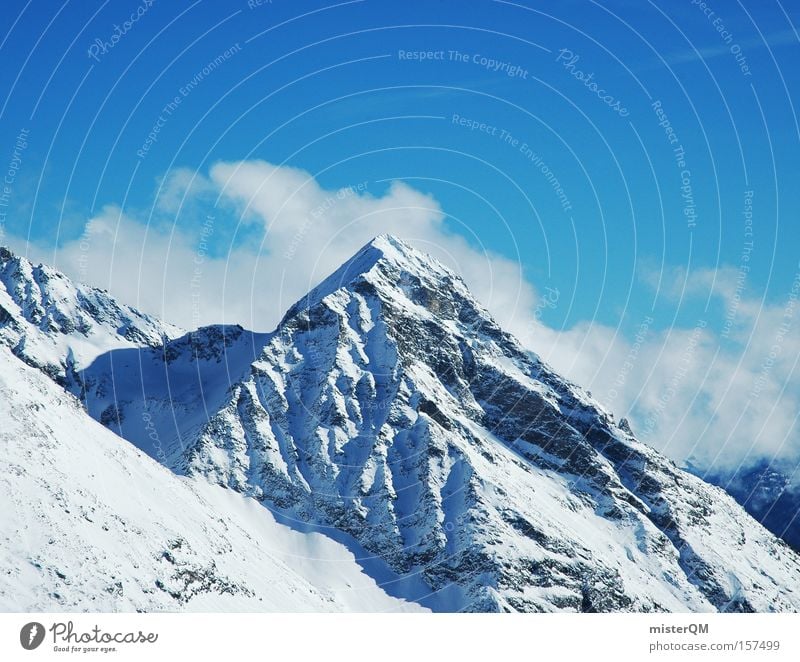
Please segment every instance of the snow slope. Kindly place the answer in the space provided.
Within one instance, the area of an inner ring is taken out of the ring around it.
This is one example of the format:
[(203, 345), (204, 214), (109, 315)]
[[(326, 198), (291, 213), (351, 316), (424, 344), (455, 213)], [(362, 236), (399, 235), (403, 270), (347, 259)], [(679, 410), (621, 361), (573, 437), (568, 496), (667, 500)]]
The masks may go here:
[(13, 353), (26, 362), (42, 370), (61, 384), (69, 384), (75, 372), (87, 366), (97, 357), (112, 349), (148, 346), (157, 348), (166, 340), (180, 336), (184, 331), (116, 302), (106, 291), (72, 283), (65, 275), (45, 265), (36, 265), (0, 246), (0, 343), (12, 349)]
[(379, 611), (416, 610), (420, 607), (390, 597), (365, 575), (345, 547), (318, 533), (299, 533), (280, 523), (257, 502), (205, 481), (178, 477), (85, 415), (77, 400), (40, 372), (22, 363), (4, 347), (0, 347), (0, 528), (0, 611), (63, 611), (192, 610), (215, 611), (273, 610), (286, 611)]
[(712, 470), (702, 470), (691, 464), (686, 469), (708, 482), (721, 487), (734, 497), (746, 511), (769, 530), (789, 544), (796, 551), (800, 551), (800, 486), (796, 482), (797, 466), (789, 462), (782, 463), (763, 460), (751, 466), (742, 466), (733, 471), (716, 472)]
[[(404, 596), (436, 609), (489, 611), (794, 611), (800, 608), (800, 557), (746, 514), (728, 495), (685, 472), (639, 441), (579, 388), (562, 379), (495, 324), (458, 277), (436, 261), (392, 237), (378, 237), (288, 311), (276, 331), (236, 354), (236, 370), (216, 371), (214, 395), (197, 412), (171, 421), (173, 445), (162, 457), (177, 473), (198, 477), (260, 499), (264, 505), (303, 525), (356, 540), (366, 552), (379, 556), (399, 575), (418, 578), (424, 585), (405, 589)], [(104, 375), (101, 361), (87, 370), (86, 402), (93, 413), (113, 407), (122, 419), (136, 418), (148, 403), (168, 407), (163, 388), (151, 390)], [(156, 370), (179, 373), (192, 363), (191, 350), (178, 351)], [(249, 351), (256, 356), (249, 366), (240, 364)]]
[(265, 335), (248, 332), (238, 326), (217, 325), (199, 329), (156, 348), (126, 348), (108, 352), (97, 358), (89, 367), (77, 374), (71, 385), (72, 392), (83, 401), (90, 415), (167, 466), (187, 447), (182, 440), (187, 437), (189, 443), (213, 413), (227, 402), (229, 386), (248, 374), (252, 362), (262, 349)]

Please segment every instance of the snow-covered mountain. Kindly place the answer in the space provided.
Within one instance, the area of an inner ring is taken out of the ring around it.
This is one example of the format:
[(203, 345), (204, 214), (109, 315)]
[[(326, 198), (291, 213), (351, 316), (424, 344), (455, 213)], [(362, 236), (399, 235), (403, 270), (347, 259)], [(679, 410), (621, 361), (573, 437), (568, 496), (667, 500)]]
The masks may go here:
[(220, 485), (254, 498), (296, 526), (314, 528), (380, 560), (410, 582), (395, 586), (395, 593), (435, 609), (545, 611), (561, 610), (792, 611), (800, 609), (800, 557), (751, 518), (724, 492), (683, 471), (644, 444), (577, 386), (566, 382), (496, 325), (454, 273), (396, 238), (380, 236), (289, 310), (275, 332), (261, 337), (235, 327), (211, 327), (168, 343), (165, 349), (120, 349), (98, 359), (77, 376), (88, 412), (182, 475)]
[(741, 504), (746, 511), (769, 530), (793, 547), (796, 551), (800, 551), (800, 487), (796, 480), (796, 468), (783, 463), (764, 460), (749, 466), (743, 466), (733, 471), (724, 471), (706, 470), (690, 465), (687, 469), (709, 482), (723, 488)]
[(164, 464), (172, 466), (185, 447), (181, 441), (185, 438), (191, 443), (212, 414), (227, 403), (229, 387), (247, 374), (253, 361), (262, 349), (266, 335), (249, 332), (238, 326), (213, 326), (199, 329), (158, 347), (126, 348), (105, 353), (77, 375), (71, 386), (71, 391), (84, 402), (90, 415)]
[(301, 533), (277, 522), (268, 510), (232, 491), (202, 481), (178, 477), (87, 416), (78, 401), (37, 370), (26, 365), (0, 345), (0, 555), (0, 611), (119, 611), (126, 610), (275, 611), (378, 611), (417, 610), (421, 607), (389, 597), (360, 567), (345, 546), (317, 533)]
[(132, 308), (118, 303), (104, 290), (75, 284), (60, 272), (45, 265), (35, 265), (25, 258), (16, 255), (0, 246), (0, 344), (9, 347), (15, 355), (27, 363), (42, 370), (62, 385), (70, 383), (75, 371), (84, 368), (99, 356), (113, 349), (160, 345), (166, 340), (185, 333), (176, 327), (159, 321)]

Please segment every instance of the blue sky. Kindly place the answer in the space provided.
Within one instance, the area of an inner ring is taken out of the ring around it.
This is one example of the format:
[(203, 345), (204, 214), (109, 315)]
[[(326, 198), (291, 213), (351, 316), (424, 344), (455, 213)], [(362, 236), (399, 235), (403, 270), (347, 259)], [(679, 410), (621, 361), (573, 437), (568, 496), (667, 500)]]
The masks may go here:
[[(8, 237), (30, 239), (40, 252), (70, 271), (61, 249), (80, 240), (88, 220), (109, 212), (167, 235), (181, 234), (196, 242), (209, 213), (216, 220), (207, 251), (216, 258), (272, 252), (268, 217), (261, 225), (242, 212), (242, 196), (222, 195), (211, 174), (215, 164), (262, 161), (311, 173), (323, 191), (365, 184), (370, 197), (390, 196), (390, 182), (399, 180), (433, 199), (443, 215), (438, 232), (462, 236), (477, 255), (487, 252), (521, 264), (524, 281), (540, 294), (549, 287), (560, 292), (556, 305), (538, 305), (532, 319), (565, 334), (590, 323), (616, 335), (624, 357), (645, 319), (650, 334), (690, 333), (700, 319), (712, 345), (729, 353), (731, 371), (740, 368), (744, 351), (753, 351), (751, 374), (757, 376), (770, 343), (755, 344), (753, 328), (769, 339), (779, 332), (762, 311), (785, 312), (798, 266), (799, 171), (797, 6), (775, 2), (568, 1), (555, 3), (476, 1), (340, 2), (166, 2), (66, 2), (62, 5), (33, 0), (10, 3), (0, 19), (0, 50), (3, 55), (0, 161), (18, 158), (0, 227)], [(198, 185), (179, 207), (168, 202), (162, 183), (189, 180)], [(794, 363), (776, 378), (775, 392), (795, 398)], [(588, 385), (619, 373), (613, 366), (601, 374), (584, 367), (574, 375)], [(724, 329), (727, 314), (744, 333), (734, 343)], [(796, 438), (794, 422), (786, 421), (781, 438)], [(745, 274), (734, 300), (729, 289), (739, 273)], [(562, 354), (552, 360), (568, 373), (571, 366)]]

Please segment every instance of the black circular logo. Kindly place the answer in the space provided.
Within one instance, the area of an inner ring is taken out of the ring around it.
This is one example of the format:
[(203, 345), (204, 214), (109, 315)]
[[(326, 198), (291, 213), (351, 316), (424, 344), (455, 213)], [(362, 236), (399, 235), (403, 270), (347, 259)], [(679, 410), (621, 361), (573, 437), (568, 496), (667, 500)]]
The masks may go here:
[(20, 642), (23, 648), (27, 650), (31, 650), (35, 649), (43, 642), (45, 635), (45, 630), (42, 624), (35, 622), (30, 622), (22, 627), (20, 634)]

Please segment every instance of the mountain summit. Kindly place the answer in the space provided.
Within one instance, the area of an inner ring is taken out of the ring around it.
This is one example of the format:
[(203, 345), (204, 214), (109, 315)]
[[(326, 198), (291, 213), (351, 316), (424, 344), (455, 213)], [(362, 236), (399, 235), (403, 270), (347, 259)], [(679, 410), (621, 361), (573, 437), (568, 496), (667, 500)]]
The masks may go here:
[[(3, 266), (0, 304), (6, 312), (1, 336), (29, 365), (42, 366), (81, 401), (87, 413), (194, 485), (215, 486), (259, 502), (282, 524), (304, 534), (322, 535), (347, 548), (370, 578), (392, 597), (440, 611), (797, 611), (800, 607), (800, 557), (744, 512), (726, 493), (687, 473), (635, 438), (629, 426), (602, 409), (587, 393), (559, 376), (499, 327), (458, 276), (432, 258), (396, 238), (381, 235), (289, 309), (275, 331), (256, 335), (237, 326), (209, 326), (178, 338), (93, 290), (105, 303), (88, 308), (80, 303), (87, 295), (67, 282), (54, 285), (26, 267)], [(73, 344), (95, 336), (99, 329), (112, 346), (89, 363), (52, 362), (36, 355), (37, 346), (73, 355)], [(116, 312), (132, 320), (145, 336), (115, 338)], [(64, 309), (68, 320), (88, 318), (86, 328), (60, 325), (53, 312)], [(70, 368), (67, 380), (57, 367)]]
[[(166, 353), (144, 349), (147, 371), (164, 376), (153, 391), (134, 385), (114, 391), (108, 371), (101, 365), (85, 371), (87, 405), (94, 416), (114, 406), (117, 432), (134, 440), (145, 438), (140, 425), (125, 426), (146, 408), (159, 413), (149, 419), (164, 451), (162, 459), (176, 472), (215, 483), (256, 498), (296, 528), (319, 530), (344, 541), (367, 563), (376, 558), (408, 581), (386, 589), (435, 609), (489, 611), (705, 611), (764, 611), (800, 609), (799, 557), (753, 520), (724, 492), (683, 471), (654, 450), (637, 441), (626, 424), (619, 424), (581, 389), (563, 379), (498, 326), (455, 273), (395, 237), (377, 237), (288, 311), (276, 330), (264, 337), (211, 335), (231, 347), (210, 358), (178, 340), (166, 346)], [(196, 396), (203, 384), (216, 385), (199, 411)], [(189, 400), (164, 388), (180, 381)], [(189, 364), (197, 376), (192, 388), (184, 380)]]
[(86, 367), (97, 357), (110, 350), (123, 347), (159, 346), (166, 340), (182, 335), (183, 331), (115, 301), (107, 291), (71, 282), (64, 274), (46, 265), (36, 264), (0, 246), (0, 345), (8, 346), (18, 358), (44, 372), (63, 385), (72, 379), (75, 371)]
[(290, 308), (285, 317), (291, 317), (303, 309), (311, 307), (330, 294), (343, 287), (353, 287), (360, 281), (367, 279), (384, 265), (392, 265), (392, 268), (407, 274), (418, 274), (433, 278), (442, 283), (458, 284), (460, 290), (466, 294), (468, 290), (461, 279), (433, 258), (415, 249), (396, 237), (386, 234), (377, 237), (363, 247), (349, 260)]

